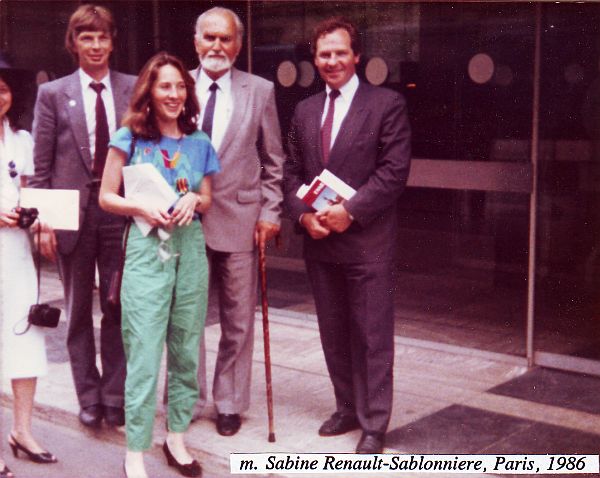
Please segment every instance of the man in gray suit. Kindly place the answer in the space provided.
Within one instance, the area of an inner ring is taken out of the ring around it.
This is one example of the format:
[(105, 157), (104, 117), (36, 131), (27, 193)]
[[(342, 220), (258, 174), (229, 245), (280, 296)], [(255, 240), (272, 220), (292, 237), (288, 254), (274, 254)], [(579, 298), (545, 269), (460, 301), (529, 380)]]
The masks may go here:
[[(213, 385), (213, 397), (218, 414), (216, 431), (225, 436), (236, 434), (241, 425), (241, 415), (249, 406), (257, 282), (257, 246), (271, 239), (279, 232), (282, 196), (281, 183), (284, 158), (274, 94), (274, 85), (266, 80), (231, 67), (241, 49), (244, 29), (239, 17), (229, 9), (215, 7), (200, 15), (196, 23), (195, 46), (201, 66), (191, 73), (196, 80), (196, 92), (202, 107), (200, 122), (203, 130), (209, 135), (218, 154), (222, 170), (214, 177), (212, 204), (203, 221), (210, 267), (209, 296), (207, 323), (221, 322), (221, 334)], [(206, 390), (205, 353), (201, 345), (199, 376), (200, 390)], [(195, 416), (204, 404), (201, 398)]]
[[(41, 188), (78, 189), (80, 196), (80, 224), (77, 232), (56, 231), (44, 226), (39, 247), (44, 255), (52, 260), (57, 259), (65, 294), (67, 317), (69, 321), (67, 343), (73, 377), (80, 406), (79, 420), (86, 426), (98, 427), (103, 417), (108, 425), (124, 425), (123, 403), (125, 361), (120, 329), (120, 313), (108, 307), (106, 299), (111, 275), (119, 266), (124, 219), (101, 210), (98, 204), (98, 193), (110, 134), (116, 130), (127, 107), (136, 77), (110, 71), (109, 62), (116, 31), (111, 13), (103, 7), (87, 4), (79, 7), (71, 16), (65, 42), (80, 68), (73, 74), (41, 86), (36, 101), (33, 124), (35, 173), (30, 186)], [(92, 302), (96, 265), (100, 275), (100, 304), (102, 311), (100, 346), (102, 373), (97, 369), (92, 314)]]

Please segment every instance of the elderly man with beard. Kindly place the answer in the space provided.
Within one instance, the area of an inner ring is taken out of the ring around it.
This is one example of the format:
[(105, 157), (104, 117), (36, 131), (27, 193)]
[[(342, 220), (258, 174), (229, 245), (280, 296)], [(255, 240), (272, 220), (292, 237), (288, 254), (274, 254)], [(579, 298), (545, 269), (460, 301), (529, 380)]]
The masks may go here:
[[(284, 156), (274, 94), (274, 84), (264, 79), (241, 71), (233, 67), (242, 45), (244, 28), (238, 16), (228, 8), (215, 7), (201, 14), (197, 20), (194, 41), (201, 65), (191, 72), (196, 81), (196, 91), (201, 107), (200, 127), (209, 135), (220, 160), (221, 172), (214, 177), (212, 206), (203, 218), (210, 272), (207, 324), (220, 323), (221, 333), (213, 383), (213, 397), (217, 413), (217, 432), (225, 436), (234, 435), (241, 427), (241, 414), (249, 408), (257, 282), (257, 247), (272, 238), (279, 232), (282, 197), (281, 185)], [(202, 395), (194, 413), (198, 417), (206, 400), (206, 377), (204, 340), (200, 349), (199, 380)]]

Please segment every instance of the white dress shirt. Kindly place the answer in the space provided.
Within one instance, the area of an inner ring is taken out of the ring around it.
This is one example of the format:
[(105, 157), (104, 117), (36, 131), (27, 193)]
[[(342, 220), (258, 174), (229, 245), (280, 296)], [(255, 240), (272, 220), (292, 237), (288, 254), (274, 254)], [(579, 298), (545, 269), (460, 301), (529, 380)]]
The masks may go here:
[[(91, 156), (94, 157), (95, 149), (96, 110), (96, 104), (97, 94), (90, 86), (90, 84), (96, 82), (93, 78), (86, 73), (80, 68), (79, 71), (86, 120)], [(109, 129), (109, 133), (111, 137), (116, 130), (116, 116), (114, 100), (110, 80), (110, 76), (108, 73), (100, 82), (106, 87), (102, 90), (101, 95), (105, 107)]]
[[(211, 139), (212, 145), (217, 152), (221, 145), (226, 130), (230, 121), (233, 109), (233, 98), (231, 90), (231, 70), (230, 70), (216, 80), (218, 87), (216, 94), (215, 106)], [(209, 89), (214, 81), (200, 68), (200, 72), (196, 80), (196, 94), (201, 107), (200, 116), (197, 128), (201, 130), (206, 105), (209, 99), (211, 93)]]
[[(359, 81), (357, 76), (355, 73), (347, 83), (342, 86), (339, 90), (340, 94), (334, 101), (335, 106), (331, 138), (330, 150), (332, 149), (340, 129), (342, 123), (348, 112), (355, 94), (359, 86)], [(326, 84), (326, 95), (327, 93), (323, 114), (321, 120), (321, 126), (322, 126), (326, 117), (329, 107), (329, 94), (332, 89)]]

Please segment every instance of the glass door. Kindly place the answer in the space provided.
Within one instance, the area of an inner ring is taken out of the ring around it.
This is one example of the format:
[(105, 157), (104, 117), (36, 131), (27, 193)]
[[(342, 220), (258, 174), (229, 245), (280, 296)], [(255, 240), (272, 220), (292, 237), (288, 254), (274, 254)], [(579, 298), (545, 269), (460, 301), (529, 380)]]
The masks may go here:
[(534, 343), (537, 363), (600, 374), (600, 244), (600, 34), (597, 27), (600, 17), (600, 4), (547, 4), (542, 8), (540, 119), (538, 249), (536, 312)]
[[(413, 133), (413, 166), (407, 190), (399, 200), (402, 230), (398, 243), (399, 260), (397, 270), (396, 305), (397, 335), (408, 338), (521, 356), (525, 356), (529, 206), (531, 187), (530, 151), (534, 44), (534, 7), (529, 4), (513, 4), (362, 2), (257, 2), (252, 4), (254, 72), (275, 81), (278, 105), (284, 134), (297, 102), (324, 88), (312, 64), (309, 43), (312, 27), (323, 18), (340, 12), (356, 22), (363, 34), (363, 56), (359, 69), (361, 80), (402, 92), (407, 97)], [(286, 257), (300, 257), (299, 244), (290, 227), (286, 236)]]

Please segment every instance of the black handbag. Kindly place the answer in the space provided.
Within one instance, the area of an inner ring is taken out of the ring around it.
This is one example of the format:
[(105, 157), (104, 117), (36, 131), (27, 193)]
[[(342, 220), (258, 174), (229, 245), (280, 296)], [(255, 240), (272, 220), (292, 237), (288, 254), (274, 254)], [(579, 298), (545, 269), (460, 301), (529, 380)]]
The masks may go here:
[(120, 308), (120, 293), (125, 262), (125, 255), (129, 232), (131, 226), (131, 222), (128, 218), (125, 228), (122, 251), (121, 254), (119, 267), (111, 275), (107, 297), (108, 304), (115, 309)]
[[(131, 218), (127, 218), (119, 266), (111, 275), (107, 297), (108, 305), (114, 309), (120, 311), (120, 293), (125, 262), (125, 256), (129, 232), (131, 225)], [(129, 157), (130, 161), (133, 156), (138, 137), (134, 134), (130, 146)]]

